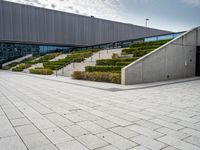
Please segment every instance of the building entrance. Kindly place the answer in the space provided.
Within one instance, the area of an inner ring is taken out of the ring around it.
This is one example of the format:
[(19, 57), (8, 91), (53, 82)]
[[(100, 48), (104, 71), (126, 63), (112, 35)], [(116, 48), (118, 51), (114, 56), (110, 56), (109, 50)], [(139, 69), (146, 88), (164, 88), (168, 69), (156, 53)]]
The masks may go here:
[(200, 76), (200, 46), (197, 47), (196, 60), (196, 76)]

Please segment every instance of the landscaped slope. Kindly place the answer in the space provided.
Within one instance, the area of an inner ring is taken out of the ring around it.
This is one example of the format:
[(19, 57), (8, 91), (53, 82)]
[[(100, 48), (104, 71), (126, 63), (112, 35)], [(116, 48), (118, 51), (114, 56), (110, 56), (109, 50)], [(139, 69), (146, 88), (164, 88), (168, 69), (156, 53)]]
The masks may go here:
[(55, 72), (68, 65), (75, 62), (80, 62), (84, 61), (84, 60), (92, 55), (94, 55), (92, 54), (96, 52), (99, 50), (87, 50), (83, 51), (75, 51), (71, 53), (66, 55), (67, 56), (61, 59), (55, 59), (59, 57), (59, 54), (58, 56), (51, 59), (52, 60), (48, 59), (48, 61), (42, 61), (43, 67), (36, 68), (32, 69), (30, 69), (30, 73), (34, 74), (38, 74), (49, 75), (54, 73)]
[[(102, 58), (104, 59), (108, 59), (112, 58), (112, 55), (116, 53), (117, 54), (121, 54), (122, 49), (114, 49), (110, 50), (99, 50), (98, 52), (94, 52), (91, 56), (85, 59), (84, 61), (80, 62), (74, 62), (55, 72), (57, 75), (71, 77), (71, 75), (72, 75), (74, 71), (85, 71), (85, 67), (88, 66), (94, 66), (96, 65), (96, 61)], [(83, 50), (82, 52), (84, 52)]]
[(121, 69), (126, 66), (143, 56), (156, 49), (162, 45), (169, 41), (170, 40), (163, 40), (161, 41), (149, 42), (141, 43), (131, 44), (129, 48), (125, 49), (122, 50), (121, 56), (117, 55), (113, 55), (113, 58), (111, 59), (105, 59), (97, 60), (96, 62), (96, 66), (89, 66), (85, 67), (85, 71), (75, 71), (72, 76), (75, 79), (83, 80), (87, 80), (103, 82), (108, 82), (120, 84), (121, 82)]

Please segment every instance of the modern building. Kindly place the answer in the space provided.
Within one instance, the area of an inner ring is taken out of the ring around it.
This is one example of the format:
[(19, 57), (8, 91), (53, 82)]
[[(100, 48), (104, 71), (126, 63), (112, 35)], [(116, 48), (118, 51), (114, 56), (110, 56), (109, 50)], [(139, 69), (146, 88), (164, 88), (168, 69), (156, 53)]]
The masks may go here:
[(9, 2), (4, 1), (0, 1), (0, 61), (5, 62), (30, 53), (46, 53), (50, 51), (59, 50), (66, 50), (70, 48), (85, 47), (93, 45), (98, 45), (106, 43), (113, 43), (117, 41), (123, 41), (131, 39), (137, 39), (152, 36), (166, 34), (171, 32), (166, 31), (128, 24), (85, 16), (68, 13), (47, 9), (25, 5)]

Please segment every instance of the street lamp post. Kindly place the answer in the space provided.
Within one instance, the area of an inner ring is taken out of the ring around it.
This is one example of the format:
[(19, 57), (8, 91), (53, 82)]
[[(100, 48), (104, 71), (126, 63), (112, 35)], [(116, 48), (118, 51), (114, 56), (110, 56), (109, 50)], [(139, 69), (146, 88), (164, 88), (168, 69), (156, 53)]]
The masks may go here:
[(147, 18), (145, 22), (145, 26), (148, 27), (148, 21), (151, 20)]
[(150, 36), (149, 30), (150, 31), (148, 27), (148, 21), (151, 20), (147, 18), (145, 21), (146, 31), (147, 36)]

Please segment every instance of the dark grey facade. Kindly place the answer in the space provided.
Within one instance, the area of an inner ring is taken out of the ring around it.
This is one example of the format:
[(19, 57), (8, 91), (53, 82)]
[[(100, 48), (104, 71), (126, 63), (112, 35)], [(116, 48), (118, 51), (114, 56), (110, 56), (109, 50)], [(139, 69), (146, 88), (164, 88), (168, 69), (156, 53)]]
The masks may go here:
[(68, 13), (46, 9), (24, 5), (8, 2), (0, 1), (0, 42), (5, 42), (35, 44), (41, 44), (69, 46), (84, 46), (93, 45), (112, 42), (124, 40), (142, 38), (142, 37), (151, 36), (169, 33), (168, 31), (164, 31), (160, 30), (147, 28), (138, 26), (100, 19)]

